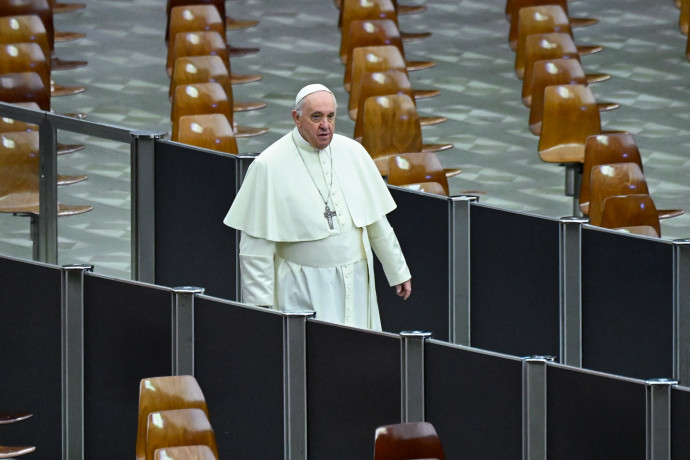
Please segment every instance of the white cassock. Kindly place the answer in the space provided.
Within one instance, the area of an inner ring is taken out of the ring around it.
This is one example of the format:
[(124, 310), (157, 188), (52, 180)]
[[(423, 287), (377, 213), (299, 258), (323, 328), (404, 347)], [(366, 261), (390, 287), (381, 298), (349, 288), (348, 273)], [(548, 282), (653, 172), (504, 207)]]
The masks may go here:
[[(241, 230), (240, 259), (242, 302), (252, 305), (264, 305), (284, 311), (315, 310), (316, 319), (380, 331), (381, 326), (374, 284), (372, 248), (380, 260), (389, 284), (395, 286), (410, 279), (410, 273), (394, 232), (385, 215), (395, 208), (395, 204), (381, 176), (366, 150), (355, 140), (336, 134), (328, 147), (320, 151), (310, 146), (295, 128), (261, 153), (250, 166), (242, 185), (224, 221), (226, 225)], [(336, 215), (326, 219), (324, 198), (328, 198), (328, 206)]]

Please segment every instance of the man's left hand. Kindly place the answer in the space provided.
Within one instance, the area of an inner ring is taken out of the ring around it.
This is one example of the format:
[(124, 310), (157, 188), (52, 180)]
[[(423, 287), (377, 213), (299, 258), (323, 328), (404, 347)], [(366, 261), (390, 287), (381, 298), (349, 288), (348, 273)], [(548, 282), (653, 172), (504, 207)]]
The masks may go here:
[(407, 300), (411, 294), (411, 280), (407, 280), (401, 284), (395, 286), (397, 296), (403, 297), (403, 300)]

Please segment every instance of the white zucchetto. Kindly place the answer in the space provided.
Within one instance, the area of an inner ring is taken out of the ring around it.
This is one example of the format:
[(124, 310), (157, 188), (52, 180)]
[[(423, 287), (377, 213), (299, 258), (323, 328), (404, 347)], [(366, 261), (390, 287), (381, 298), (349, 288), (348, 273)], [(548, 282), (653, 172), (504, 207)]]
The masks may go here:
[(315, 92), (322, 91), (326, 91), (332, 94), (332, 91), (325, 86), (321, 84), (311, 84), (302, 88), (298, 93), (295, 99), (295, 106), (304, 98), (309, 95)]

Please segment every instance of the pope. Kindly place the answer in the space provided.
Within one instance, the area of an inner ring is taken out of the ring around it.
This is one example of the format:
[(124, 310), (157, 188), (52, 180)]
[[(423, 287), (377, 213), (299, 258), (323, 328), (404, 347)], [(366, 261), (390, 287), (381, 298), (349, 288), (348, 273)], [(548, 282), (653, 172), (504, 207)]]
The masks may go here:
[(336, 101), (332, 92), (322, 84), (311, 84), (301, 89), (297, 95), (292, 115), (295, 125), (293, 130), (268, 147), (253, 161), (224, 221), (227, 225), (240, 231), (240, 261), (242, 302), (286, 311), (315, 310), (317, 319), (356, 327), (381, 330), (374, 280), (373, 253), (379, 258), (388, 282), (405, 301), (411, 295), (411, 276), (396, 236), (386, 217), (396, 206), (377, 168), (366, 150), (356, 141), (335, 133)]

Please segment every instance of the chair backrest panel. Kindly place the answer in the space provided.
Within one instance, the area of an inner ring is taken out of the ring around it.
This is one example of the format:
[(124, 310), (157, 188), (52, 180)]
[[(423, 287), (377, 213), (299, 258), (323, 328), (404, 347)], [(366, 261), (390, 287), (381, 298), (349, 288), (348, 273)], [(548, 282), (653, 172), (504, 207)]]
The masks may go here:
[(148, 414), (146, 440), (146, 455), (145, 460), (154, 460), (156, 450), (163, 448), (196, 445), (207, 445), (218, 459), (218, 451), (215, 435), (207, 415), (203, 410), (196, 408), (181, 409), (156, 411)]
[(445, 455), (439, 438), (432, 424), (425, 422), (416, 422), (382, 426), (377, 428), (375, 433), (374, 460), (407, 460), (423, 458), (435, 458), (441, 460), (445, 460)]
[(636, 163), (617, 163), (613, 164), (606, 164), (593, 167), (591, 171), (591, 190), (589, 212), (589, 223), (596, 226), (601, 226), (602, 222), (602, 212), (604, 200), (610, 196), (629, 195), (649, 195), (647, 184), (641, 169)]

